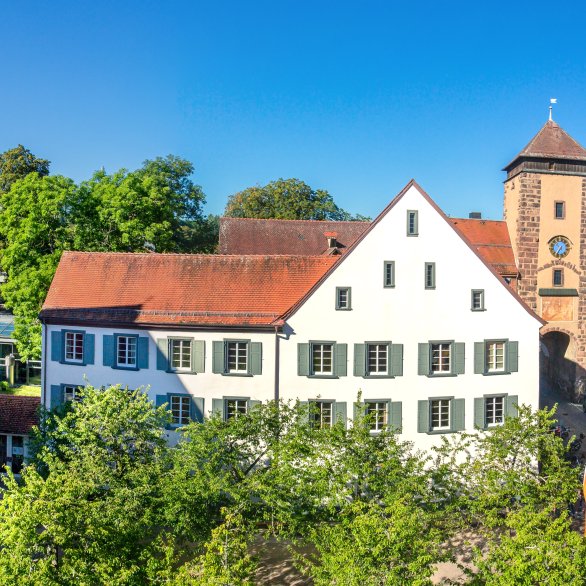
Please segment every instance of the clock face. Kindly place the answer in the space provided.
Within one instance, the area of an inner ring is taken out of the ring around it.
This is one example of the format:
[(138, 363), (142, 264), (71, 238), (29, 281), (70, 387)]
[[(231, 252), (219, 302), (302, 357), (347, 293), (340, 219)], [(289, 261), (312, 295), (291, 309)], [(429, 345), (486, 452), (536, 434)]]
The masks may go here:
[(549, 248), (552, 255), (557, 258), (561, 258), (566, 256), (570, 250), (570, 242), (566, 237), (562, 236), (555, 236), (549, 243)]

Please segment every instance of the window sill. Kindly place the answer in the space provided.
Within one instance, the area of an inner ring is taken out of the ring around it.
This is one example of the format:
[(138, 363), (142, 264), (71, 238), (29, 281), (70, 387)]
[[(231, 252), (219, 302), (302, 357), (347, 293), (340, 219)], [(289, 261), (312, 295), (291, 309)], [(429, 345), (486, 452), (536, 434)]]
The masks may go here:
[(167, 373), (174, 374), (182, 374), (193, 375), (198, 374), (196, 371), (175, 369), (170, 368), (166, 370)]
[(331, 374), (333, 375), (321, 374), (316, 374), (312, 375), (307, 375), (306, 374), (307, 378), (316, 379), (338, 379), (341, 377)]
[(363, 377), (361, 378), (370, 379), (394, 379), (396, 375), (382, 374), (366, 374), (361, 376)]
[(62, 364), (73, 366), (86, 366), (87, 364), (88, 363), (82, 362), (76, 362), (72, 361), (62, 360), (61, 363)]
[(426, 375), (429, 378), (442, 378), (457, 377), (458, 375), (454, 373), (430, 373)]
[(439, 430), (430, 430), (425, 434), (430, 435), (439, 435), (453, 433), (457, 433), (455, 430), (451, 429), (441, 429)]
[(471, 308), (471, 312), (476, 312), (474, 313), (481, 312), (479, 313), (484, 312), (487, 310), (485, 308), (477, 309)]
[(494, 376), (509, 375), (512, 373), (508, 371), (487, 371), (483, 373), (483, 376)]
[(249, 373), (237, 373), (225, 372), (220, 374), (222, 374), (222, 376), (235, 377), (251, 377), (255, 376)]
[(137, 371), (139, 370), (138, 366), (127, 366), (117, 365), (113, 365), (112, 368), (116, 370), (133, 371)]

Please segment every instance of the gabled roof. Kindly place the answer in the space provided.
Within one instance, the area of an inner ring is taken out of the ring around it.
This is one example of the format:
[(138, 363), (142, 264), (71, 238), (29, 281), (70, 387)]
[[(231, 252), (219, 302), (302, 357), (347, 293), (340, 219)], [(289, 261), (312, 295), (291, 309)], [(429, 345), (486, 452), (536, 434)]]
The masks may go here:
[(586, 150), (557, 124), (553, 120), (548, 120), (538, 133), (536, 134), (526, 146), (504, 169), (509, 170), (519, 158), (531, 158), (564, 159), (586, 161)]
[(94, 323), (150, 325), (184, 325), (208, 327), (267, 327), (308, 291), (339, 257), (325, 256), (241, 256), (64, 252), (41, 312), (41, 319), (63, 323)]
[(0, 394), (0, 433), (28, 434), (33, 426), (39, 424), (38, 409), (40, 405), (40, 397), (28, 396), (17, 396)]

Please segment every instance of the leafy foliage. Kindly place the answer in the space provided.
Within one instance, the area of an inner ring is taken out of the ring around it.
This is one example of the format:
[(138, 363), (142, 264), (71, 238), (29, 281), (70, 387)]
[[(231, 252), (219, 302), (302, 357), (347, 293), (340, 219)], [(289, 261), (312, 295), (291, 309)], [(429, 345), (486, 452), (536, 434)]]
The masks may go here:
[(49, 174), (50, 161), (38, 158), (22, 145), (16, 147), (8, 150), (0, 154), (0, 192), (5, 192), (9, 191), (12, 184), (25, 177), (30, 173), (36, 173), (40, 176), (45, 176)]

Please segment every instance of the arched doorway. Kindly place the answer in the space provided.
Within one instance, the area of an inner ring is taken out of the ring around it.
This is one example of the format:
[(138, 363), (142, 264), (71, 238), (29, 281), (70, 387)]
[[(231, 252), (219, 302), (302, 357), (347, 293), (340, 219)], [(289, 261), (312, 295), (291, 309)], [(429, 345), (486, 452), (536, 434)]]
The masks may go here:
[(561, 331), (549, 331), (541, 336), (540, 368), (542, 376), (545, 376), (549, 381), (553, 385), (569, 396), (573, 395), (576, 378), (576, 354), (574, 338), (568, 333)]

